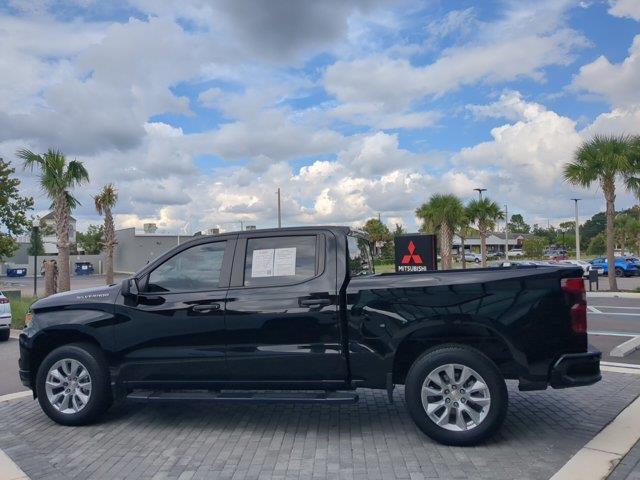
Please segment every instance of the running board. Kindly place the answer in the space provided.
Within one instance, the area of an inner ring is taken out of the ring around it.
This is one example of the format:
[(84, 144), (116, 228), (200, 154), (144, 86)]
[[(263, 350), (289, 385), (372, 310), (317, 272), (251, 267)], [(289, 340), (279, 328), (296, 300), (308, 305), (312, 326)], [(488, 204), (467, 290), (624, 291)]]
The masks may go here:
[(128, 395), (126, 399), (142, 402), (169, 402), (188, 401), (261, 403), (314, 403), (337, 404), (351, 404), (358, 402), (358, 394), (347, 392), (287, 392), (283, 393), (277, 392), (208, 392), (196, 391), (190, 392), (178, 391), (148, 391), (146, 392), (134, 392)]

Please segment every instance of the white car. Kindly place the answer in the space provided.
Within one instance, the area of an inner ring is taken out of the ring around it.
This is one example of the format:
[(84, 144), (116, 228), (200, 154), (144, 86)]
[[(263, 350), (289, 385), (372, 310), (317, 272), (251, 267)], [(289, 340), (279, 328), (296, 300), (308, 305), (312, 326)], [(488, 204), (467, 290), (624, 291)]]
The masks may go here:
[(519, 257), (524, 256), (524, 253), (522, 249), (516, 248), (517, 249), (513, 249), (509, 250), (509, 256), (512, 257)]
[[(589, 272), (593, 266), (593, 265), (588, 262), (580, 260), (564, 260), (559, 263), (564, 264), (569, 264), (578, 266), (582, 268), (583, 270), (583, 276), (588, 278)], [(598, 269), (599, 274), (602, 274), (603, 270), (604, 269)]]
[(10, 331), (10, 327), (12, 318), (11, 313), (10, 303), (7, 297), (0, 291), (0, 341), (5, 341), (9, 339)]

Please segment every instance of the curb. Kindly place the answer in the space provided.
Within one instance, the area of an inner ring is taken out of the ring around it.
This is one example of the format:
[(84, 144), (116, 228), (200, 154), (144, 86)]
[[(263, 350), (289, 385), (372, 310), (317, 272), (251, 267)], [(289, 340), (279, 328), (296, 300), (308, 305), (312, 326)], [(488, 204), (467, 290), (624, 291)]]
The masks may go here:
[(32, 396), (33, 394), (31, 390), (24, 390), (26, 391), (22, 391), (14, 393), (3, 395), (0, 396), (0, 402), (3, 402), (10, 401), (22, 398), (29, 396)]
[(7, 454), (0, 450), (0, 477), (4, 480), (29, 480), (29, 478)]
[(620, 461), (640, 439), (640, 431), (637, 427), (640, 422), (640, 396), (632, 402), (608, 425), (571, 458), (550, 480), (600, 480), (606, 478)]
[(610, 351), (610, 356), (615, 357), (623, 357), (639, 349), (640, 349), (640, 336), (636, 336), (618, 345)]

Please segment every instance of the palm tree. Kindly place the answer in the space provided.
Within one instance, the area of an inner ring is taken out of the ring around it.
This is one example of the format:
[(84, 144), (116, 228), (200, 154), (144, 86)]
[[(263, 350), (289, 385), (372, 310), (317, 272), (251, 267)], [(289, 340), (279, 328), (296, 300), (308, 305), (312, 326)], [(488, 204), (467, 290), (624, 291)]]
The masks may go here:
[(41, 188), (52, 201), (58, 252), (58, 291), (68, 291), (70, 287), (69, 254), (70, 245), (69, 240), (69, 227), (71, 210), (79, 205), (78, 200), (70, 194), (70, 190), (74, 187), (89, 181), (89, 175), (82, 162), (75, 160), (67, 162), (66, 157), (60, 151), (50, 149), (42, 155), (38, 155), (27, 149), (21, 149), (15, 154), (24, 161), (24, 168), (33, 171), (37, 166), (40, 171), (39, 177)]
[(433, 230), (439, 232), (442, 261), (443, 269), (452, 269), (452, 256), (451, 251), (452, 247), (453, 235), (455, 228), (459, 225), (464, 214), (464, 207), (459, 198), (451, 194), (435, 194), (430, 197), (429, 202), (425, 203), (416, 210), (416, 215), (423, 220), (423, 230)]
[(460, 247), (462, 267), (463, 269), (466, 268), (465, 247), (465, 243), (467, 238), (473, 235), (473, 229), (470, 225), (470, 220), (466, 207), (463, 214), (463, 215), (460, 219), (460, 221), (456, 228), (456, 232), (460, 240)]
[(116, 242), (114, 223), (112, 214), (112, 210), (118, 199), (117, 189), (111, 184), (106, 184), (98, 195), (94, 197), (94, 201), (96, 210), (100, 215), (104, 215), (104, 238), (103, 245), (106, 250), (106, 285), (113, 284), (113, 253)]
[(503, 212), (497, 203), (486, 197), (478, 200), (472, 200), (467, 207), (467, 212), (471, 222), (475, 223), (480, 234), (481, 246), (481, 253), (482, 267), (486, 266), (487, 251), (486, 250), (486, 240), (489, 233), (494, 230), (498, 221), (504, 218)]
[(640, 171), (640, 140), (636, 137), (632, 137), (625, 135), (597, 135), (581, 144), (575, 152), (573, 161), (568, 163), (564, 167), (564, 177), (568, 182), (588, 189), (593, 183), (598, 182), (602, 190), (606, 203), (606, 243), (609, 285), (611, 291), (617, 291), (617, 284), (614, 266), (614, 250), (615, 185), (617, 179), (622, 180), (626, 189), (633, 191), (637, 196), (640, 192), (640, 179), (638, 175)]

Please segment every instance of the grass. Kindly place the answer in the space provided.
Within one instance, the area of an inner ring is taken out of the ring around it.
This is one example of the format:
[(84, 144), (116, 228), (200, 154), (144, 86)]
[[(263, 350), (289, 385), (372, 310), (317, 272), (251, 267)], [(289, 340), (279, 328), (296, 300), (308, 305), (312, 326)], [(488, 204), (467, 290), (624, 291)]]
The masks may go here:
[(25, 324), (25, 317), (28, 311), (30, 306), (36, 299), (35, 297), (24, 297), (17, 299), (11, 299), (10, 301), (12, 316), (12, 323), (11, 327), (15, 329), (22, 329)]

